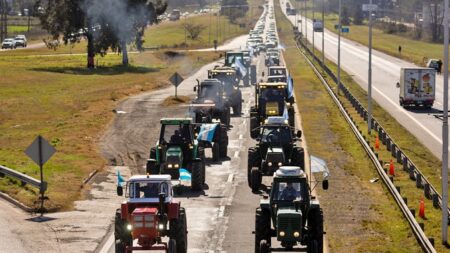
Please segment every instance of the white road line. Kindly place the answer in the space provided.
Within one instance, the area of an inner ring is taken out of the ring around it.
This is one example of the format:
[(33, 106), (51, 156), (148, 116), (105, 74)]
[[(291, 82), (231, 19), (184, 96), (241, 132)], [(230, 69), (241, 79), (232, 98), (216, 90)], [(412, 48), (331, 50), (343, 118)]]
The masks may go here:
[(221, 207), (220, 205), (218, 217), (223, 217), (224, 215), (225, 210), (225, 206), (223, 204)]
[(114, 234), (111, 234), (108, 239), (103, 246), (98, 252), (99, 253), (108, 253), (109, 248), (110, 249), (114, 242)]
[(243, 135), (241, 133), (239, 136), (240, 141), (241, 140), (243, 139)]
[(231, 183), (232, 182), (234, 177), (234, 173), (232, 173), (228, 176), (227, 183)]
[(238, 158), (239, 156), (239, 151), (235, 151), (234, 156), (234, 158)]

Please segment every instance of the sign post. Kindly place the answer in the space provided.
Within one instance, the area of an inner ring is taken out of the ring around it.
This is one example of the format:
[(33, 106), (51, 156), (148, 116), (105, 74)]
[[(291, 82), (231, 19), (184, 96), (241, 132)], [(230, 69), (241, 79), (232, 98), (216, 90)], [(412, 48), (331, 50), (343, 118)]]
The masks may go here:
[(44, 182), (43, 173), (43, 166), (53, 155), (56, 151), (54, 147), (49, 144), (47, 140), (45, 140), (42, 136), (38, 136), (33, 142), (25, 151), (25, 154), (35, 162), (40, 168), (40, 178), (41, 182), (40, 195), (41, 204), (40, 211), (42, 217), (44, 210), (44, 201), (45, 199), (44, 194), (48, 185)]
[(175, 86), (175, 98), (177, 98), (177, 87), (182, 83), (184, 79), (176, 72), (170, 77), (169, 81)]

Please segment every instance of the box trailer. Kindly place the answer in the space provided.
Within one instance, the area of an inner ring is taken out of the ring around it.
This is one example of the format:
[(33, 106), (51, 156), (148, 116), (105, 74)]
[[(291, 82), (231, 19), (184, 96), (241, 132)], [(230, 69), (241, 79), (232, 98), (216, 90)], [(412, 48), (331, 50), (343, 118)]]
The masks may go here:
[(404, 107), (409, 106), (417, 106), (421, 105), (427, 108), (432, 108), (435, 98), (435, 83), (436, 79), (435, 76), (436, 70), (429, 68), (401, 68), (400, 78), (400, 82), (397, 83), (397, 86), (400, 90), (399, 97), (399, 101), (400, 105)]

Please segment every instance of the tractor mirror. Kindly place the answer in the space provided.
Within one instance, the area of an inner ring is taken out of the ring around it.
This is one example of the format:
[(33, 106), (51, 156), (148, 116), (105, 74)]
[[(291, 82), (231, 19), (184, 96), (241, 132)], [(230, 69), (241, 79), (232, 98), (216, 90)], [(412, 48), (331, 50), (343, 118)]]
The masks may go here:
[(401, 83), (397, 82), (396, 87), (399, 88), (400, 88), (400, 84)]
[(302, 131), (300, 130), (298, 130), (296, 134), (296, 137), (301, 138), (302, 134)]
[(322, 186), (323, 190), (328, 190), (329, 184), (328, 180), (324, 180), (323, 182), (322, 180)]
[(123, 187), (121, 186), (117, 186), (117, 195), (119, 196), (123, 196)]

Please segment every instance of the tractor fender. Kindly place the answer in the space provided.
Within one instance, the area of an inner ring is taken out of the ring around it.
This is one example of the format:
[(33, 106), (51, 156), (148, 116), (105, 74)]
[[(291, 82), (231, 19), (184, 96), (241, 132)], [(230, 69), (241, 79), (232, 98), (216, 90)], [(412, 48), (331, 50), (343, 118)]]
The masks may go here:
[(270, 202), (269, 198), (265, 199), (264, 198), (260, 200), (260, 208), (263, 210), (270, 210)]
[(310, 209), (320, 209), (320, 204), (318, 199), (311, 199), (310, 202)]

